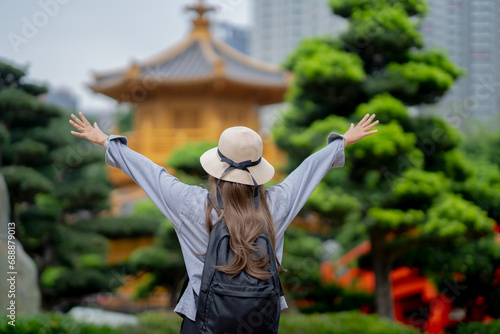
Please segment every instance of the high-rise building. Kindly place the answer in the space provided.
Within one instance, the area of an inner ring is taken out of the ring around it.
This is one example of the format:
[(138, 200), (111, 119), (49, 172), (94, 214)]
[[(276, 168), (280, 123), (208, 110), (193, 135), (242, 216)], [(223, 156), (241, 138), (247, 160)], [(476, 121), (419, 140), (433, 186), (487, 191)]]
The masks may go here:
[(253, 25), (251, 43), (251, 55), (260, 60), (275, 64), (280, 64), (286, 57), (298, 44), (303, 39), (307, 37), (338, 33), (341, 28), (345, 26), (345, 21), (340, 17), (333, 15), (327, 0), (253, 0)]
[(440, 111), (454, 117), (459, 113), (464, 121), (469, 116), (482, 120), (487, 120), (492, 116), (500, 114), (500, 0), (440, 0), (438, 1), (428, 1), (430, 10), (421, 27), (427, 46), (447, 49), (452, 60), (457, 64), (467, 70), (467, 76), (460, 79), (439, 105)]
[(242, 26), (237, 26), (233, 24), (226, 22), (212, 22), (211, 28), (213, 35), (235, 49), (245, 54), (250, 55), (250, 39), (251, 35), (250, 28)]
[(54, 104), (66, 110), (76, 110), (77, 108), (78, 100), (76, 96), (70, 89), (62, 87), (60, 88), (50, 89), (44, 97), (44, 101), (50, 104)]

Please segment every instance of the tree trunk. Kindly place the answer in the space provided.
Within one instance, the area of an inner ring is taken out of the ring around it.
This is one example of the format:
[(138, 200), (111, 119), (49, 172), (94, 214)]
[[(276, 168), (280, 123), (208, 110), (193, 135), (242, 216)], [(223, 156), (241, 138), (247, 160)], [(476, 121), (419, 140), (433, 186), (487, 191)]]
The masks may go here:
[(387, 244), (384, 232), (375, 228), (370, 233), (372, 252), (372, 261), (375, 280), (375, 299), (376, 311), (379, 316), (394, 320), (394, 303), (391, 283), (389, 278), (393, 263), (393, 259), (387, 248)]

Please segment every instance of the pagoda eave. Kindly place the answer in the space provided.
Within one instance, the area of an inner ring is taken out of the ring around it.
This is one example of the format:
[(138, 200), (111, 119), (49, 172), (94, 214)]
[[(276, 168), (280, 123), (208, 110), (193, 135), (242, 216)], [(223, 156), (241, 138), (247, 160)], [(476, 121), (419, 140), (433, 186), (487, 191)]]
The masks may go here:
[(287, 83), (270, 83), (258, 81), (239, 80), (236, 78), (231, 78), (215, 76), (206, 76), (206, 77), (183, 79), (164, 79), (143, 77), (137, 78), (121, 78), (112, 82), (88, 85), (94, 92), (103, 94), (114, 99), (118, 102), (127, 102), (134, 103), (142, 101), (148, 98), (156, 97), (164, 95), (175, 96), (187, 95), (228, 96), (244, 99), (249, 98), (262, 105), (278, 103), (283, 101), (283, 97), (287, 89)]

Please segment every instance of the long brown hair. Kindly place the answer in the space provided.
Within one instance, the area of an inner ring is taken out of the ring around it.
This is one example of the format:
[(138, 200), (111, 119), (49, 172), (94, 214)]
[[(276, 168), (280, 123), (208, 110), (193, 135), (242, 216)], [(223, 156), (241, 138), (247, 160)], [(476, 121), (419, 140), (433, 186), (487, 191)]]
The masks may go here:
[[(253, 199), (254, 191), (253, 186), (230, 182), (221, 180), (219, 186), (217, 183), (218, 179), (208, 175), (208, 184), (210, 195), (214, 199), (216, 199), (216, 191), (218, 186), (224, 208), (216, 223), (222, 218), (224, 218), (230, 237), (230, 247), (235, 255), (229, 264), (222, 266), (218, 266), (215, 268), (230, 275), (237, 275), (243, 271), (245, 271), (250, 275), (259, 279), (268, 279), (274, 274), (268, 270), (271, 255), (275, 258), (278, 268), (280, 268), (280, 264), (276, 256), (275, 249), (275, 236), (274, 223), (266, 199), (266, 193), (262, 185), (258, 188), (259, 196), (259, 207), (255, 208)], [(255, 256), (258, 250), (255, 245), (256, 240), (262, 233), (267, 233), (272, 244), (273, 254), (265, 254), (260, 259)], [(206, 214), (206, 224), (209, 234), (213, 227), (211, 219), (211, 212), (213, 207), (210, 201), (207, 201)]]

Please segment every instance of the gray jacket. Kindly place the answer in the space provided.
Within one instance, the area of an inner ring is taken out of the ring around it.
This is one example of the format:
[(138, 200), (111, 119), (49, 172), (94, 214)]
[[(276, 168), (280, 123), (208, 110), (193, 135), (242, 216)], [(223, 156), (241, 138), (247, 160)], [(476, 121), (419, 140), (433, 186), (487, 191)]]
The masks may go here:
[[(107, 144), (105, 160), (108, 165), (118, 168), (135, 181), (145, 192), (153, 202), (172, 223), (178, 237), (189, 277), (189, 285), (174, 311), (194, 321), (196, 314), (196, 306), (194, 292), (199, 294), (204, 261), (204, 257), (196, 254), (205, 254), (208, 244), (209, 236), (205, 226), (205, 212), (207, 196), (207, 190), (201, 187), (186, 185), (167, 172), (165, 168), (129, 148), (126, 136), (111, 135)], [(267, 193), (268, 204), (275, 223), (276, 247), (277, 259), (282, 262), (284, 234), (286, 229), (305, 203), (326, 173), (332, 168), (344, 166), (345, 161), (344, 150), (344, 136), (332, 132), (327, 138), (327, 146), (311, 155), (279, 184), (268, 188)], [(281, 297), (281, 309), (287, 308), (285, 298)], [(214, 223), (217, 218), (217, 214), (213, 209), (212, 216)]]

